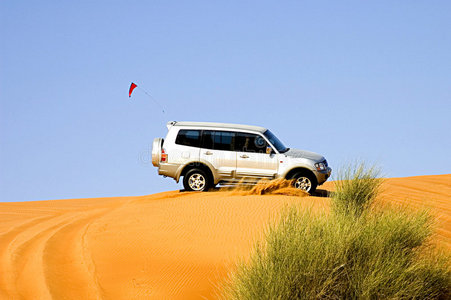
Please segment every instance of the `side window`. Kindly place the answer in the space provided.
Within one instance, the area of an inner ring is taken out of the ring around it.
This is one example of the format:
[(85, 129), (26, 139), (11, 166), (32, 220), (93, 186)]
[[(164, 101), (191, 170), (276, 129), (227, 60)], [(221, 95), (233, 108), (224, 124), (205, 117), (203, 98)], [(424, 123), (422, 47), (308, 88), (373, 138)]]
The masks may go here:
[(233, 141), (234, 141), (235, 134), (234, 132), (220, 131), (215, 131), (214, 134), (214, 149), (217, 150), (224, 150), (233, 151), (234, 149)]
[(200, 146), (200, 130), (185, 130), (183, 129), (178, 132), (175, 143), (178, 144), (187, 146), (198, 147)]
[(210, 149), (219, 150), (233, 151), (234, 147), (235, 132), (219, 131), (203, 130), (202, 139), (202, 148)]
[(266, 148), (268, 145), (266, 141), (262, 136), (254, 134), (244, 133), (237, 133), (235, 146), (235, 150), (238, 151), (243, 152), (266, 153)]

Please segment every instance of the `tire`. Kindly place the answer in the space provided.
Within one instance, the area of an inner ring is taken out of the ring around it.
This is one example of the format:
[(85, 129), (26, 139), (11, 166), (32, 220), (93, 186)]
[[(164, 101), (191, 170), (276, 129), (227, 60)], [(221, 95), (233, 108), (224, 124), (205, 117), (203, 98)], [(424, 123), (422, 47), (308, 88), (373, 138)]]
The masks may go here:
[(212, 181), (206, 172), (201, 169), (194, 168), (190, 170), (184, 175), (183, 184), (186, 191), (208, 191), (211, 186)]
[(300, 172), (293, 175), (291, 179), (293, 179), (293, 186), (296, 188), (301, 189), (311, 194), (314, 193), (317, 187), (317, 181), (313, 174), (310, 174), (306, 172)]

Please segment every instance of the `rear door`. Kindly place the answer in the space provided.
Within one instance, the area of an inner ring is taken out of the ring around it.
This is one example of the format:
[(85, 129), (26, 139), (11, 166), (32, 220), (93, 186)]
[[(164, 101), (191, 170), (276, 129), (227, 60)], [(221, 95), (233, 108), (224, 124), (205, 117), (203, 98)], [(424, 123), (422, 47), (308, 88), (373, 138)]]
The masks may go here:
[(202, 147), (200, 153), (200, 158), (210, 163), (217, 171), (221, 179), (230, 179), (234, 178), (236, 167), (236, 153), (234, 150), (235, 133), (230, 131), (202, 130)]
[(237, 155), (237, 163), (236, 176), (239, 178), (267, 178), (269, 179), (274, 178), (278, 171), (278, 155), (261, 135), (249, 133), (243, 133), (237, 132), (235, 139), (235, 147)]

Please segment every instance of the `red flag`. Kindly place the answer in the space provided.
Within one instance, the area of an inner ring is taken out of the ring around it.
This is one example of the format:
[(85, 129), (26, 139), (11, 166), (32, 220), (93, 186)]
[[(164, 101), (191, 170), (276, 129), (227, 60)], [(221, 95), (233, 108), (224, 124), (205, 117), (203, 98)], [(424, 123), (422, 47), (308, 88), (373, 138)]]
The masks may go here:
[(136, 84), (132, 82), (129, 89), (129, 96), (130, 98), (133, 91), (137, 86)]

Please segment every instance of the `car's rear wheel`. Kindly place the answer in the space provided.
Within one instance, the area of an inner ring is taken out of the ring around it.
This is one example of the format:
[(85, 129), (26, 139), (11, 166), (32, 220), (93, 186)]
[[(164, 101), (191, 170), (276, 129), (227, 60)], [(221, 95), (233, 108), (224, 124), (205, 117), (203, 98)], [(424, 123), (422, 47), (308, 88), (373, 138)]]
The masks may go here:
[(293, 181), (293, 185), (295, 188), (303, 190), (311, 194), (312, 193), (316, 190), (317, 184), (316, 179), (313, 175), (309, 174), (306, 172), (298, 172), (300, 173), (297, 173), (292, 177)]
[(211, 185), (211, 180), (209, 176), (203, 170), (194, 168), (188, 171), (185, 175), (183, 180), (183, 184), (186, 191), (205, 191), (209, 189)]

